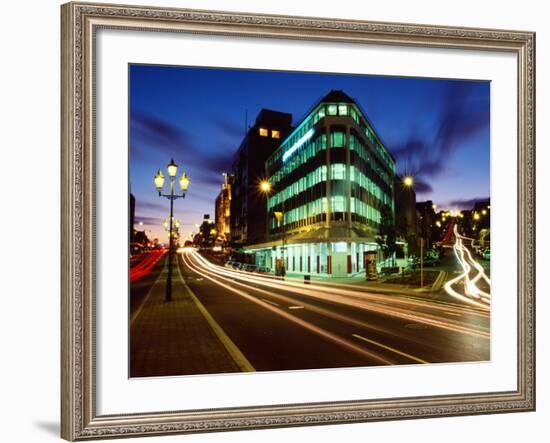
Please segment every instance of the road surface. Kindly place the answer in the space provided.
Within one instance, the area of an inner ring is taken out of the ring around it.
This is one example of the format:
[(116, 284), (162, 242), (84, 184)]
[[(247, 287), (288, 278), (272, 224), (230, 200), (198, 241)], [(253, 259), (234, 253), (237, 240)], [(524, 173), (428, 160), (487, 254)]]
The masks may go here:
[(385, 365), (489, 361), (490, 330), (489, 310), (482, 307), (471, 306), (452, 299), (434, 300), (421, 295), (381, 294), (370, 292), (358, 285), (314, 284), (309, 285), (220, 267), (209, 262), (192, 249), (185, 249), (178, 260), (186, 284), (226, 335), (256, 371), (288, 370)]

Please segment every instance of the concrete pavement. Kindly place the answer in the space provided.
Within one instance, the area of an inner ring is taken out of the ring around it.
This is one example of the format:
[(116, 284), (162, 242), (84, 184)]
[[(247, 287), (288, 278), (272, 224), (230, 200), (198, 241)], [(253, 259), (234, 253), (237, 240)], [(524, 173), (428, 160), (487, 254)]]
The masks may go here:
[(253, 371), (253, 368), (186, 285), (177, 266), (173, 275), (173, 302), (165, 302), (167, 267), (166, 259), (163, 269), (140, 306), (130, 316), (130, 377), (168, 376), (173, 375), (204, 374)]

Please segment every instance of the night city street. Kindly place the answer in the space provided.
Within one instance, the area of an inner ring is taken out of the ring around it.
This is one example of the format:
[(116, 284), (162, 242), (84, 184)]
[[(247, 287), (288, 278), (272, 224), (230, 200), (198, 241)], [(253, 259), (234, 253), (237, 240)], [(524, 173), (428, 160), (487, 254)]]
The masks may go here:
[[(483, 361), (489, 360), (489, 310), (458, 302), (444, 292), (437, 294), (402, 290), (396, 293), (384, 288), (368, 289), (362, 281), (341, 283), (324, 282), (305, 285), (297, 279), (280, 280), (272, 277), (256, 276), (211, 264), (192, 249), (181, 251), (177, 275), (181, 284), (183, 278), (189, 289), (183, 287), (174, 296), (175, 300), (187, 298), (207, 311), (221, 333), (202, 336), (200, 340), (203, 351), (194, 353), (192, 362), (177, 361), (177, 370), (171, 370), (168, 360), (160, 372), (171, 374), (213, 373), (218, 372), (285, 370), (383, 365)], [(165, 351), (194, 346), (198, 338), (184, 334), (183, 330), (168, 331), (149, 351), (141, 347), (145, 343), (132, 340), (136, 348), (142, 348), (139, 358), (157, 360)], [(132, 326), (132, 336), (153, 336), (156, 331), (136, 330), (147, 326), (138, 320)], [(211, 360), (212, 352), (210, 345), (223, 360), (213, 364)], [(152, 376), (158, 372), (135, 371), (132, 376)], [(134, 361), (135, 366), (148, 367), (147, 363)], [(187, 316), (189, 308), (180, 312), (181, 316)], [(146, 299), (144, 309), (152, 302)], [(232, 355), (233, 347), (238, 351)]]
[(490, 131), (490, 84), (480, 81), (364, 76), (229, 69), (130, 65), (129, 296), (129, 376), (144, 377), (490, 361), (491, 266)]

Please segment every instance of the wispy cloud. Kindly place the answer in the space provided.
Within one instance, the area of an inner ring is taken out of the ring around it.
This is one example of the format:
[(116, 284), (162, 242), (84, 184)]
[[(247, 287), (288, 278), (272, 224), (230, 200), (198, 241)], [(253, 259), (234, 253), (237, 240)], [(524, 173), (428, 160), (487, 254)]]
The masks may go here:
[[(203, 147), (200, 140), (196, 140), (183, 128), (168, 121), (160, 119), (149, 114), (134, 112), (131, 118), (131, 155), (136, 160), (149, 163), (160, 158), (174, 158), (176, 163), (181, 162), (186, 165), (186, 168), (203, 171), (201, 181), (209, 184), (222, 183), (216, 175), (227, 171), (230, 167), (233, 154), (238, 147), (238, 139), (233, 146), (227, 144), (216, 146)], [(225, 132), (236, 133), (236, 129), (230, 123), (226, 123)], [(221, 125), (223, 121), (219, 120), (217, 124)]]
[(419, 194), (431, 192), (432, 188), (428, 182), (429, 180), (450, 172), (450, 157), (470, 139), (489, 127), (489, 116), (490, 104), (488, 98), (481, 101), (471, 94), (471, 90), (462, 83), (455, 83), (450, 85), (439, 105), (433, 112), (440, 116), (433, 131), (419, 131), (391, 149), (392, 154), (396, 157), (401, 173), (414, 175), (416, 179), (416, 189)]
[(243, 138), (245, 133), (245, 127), (244, 122), (241, 124), (226, 119), (220, 116), (214, 115), (210, 115), (210, 121), (222, 134), (235, 139), (239, 140)]

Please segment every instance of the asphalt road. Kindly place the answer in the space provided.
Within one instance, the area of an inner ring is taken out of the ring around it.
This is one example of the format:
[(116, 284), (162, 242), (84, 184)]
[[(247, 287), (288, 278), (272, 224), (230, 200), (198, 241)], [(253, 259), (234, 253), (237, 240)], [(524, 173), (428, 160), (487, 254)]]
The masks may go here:
[(489, 311), (446, 300), (425, 298), (417, 295), (377, 294), (358, 287), (325, 284), (321, 285), (283, 281), (228, 269), (211, 264), (193, 250), (182, 253), (179, 261), (186, 283), (218, 324), (257, 371), (289, 370), (384, 365), (489, 361)]

